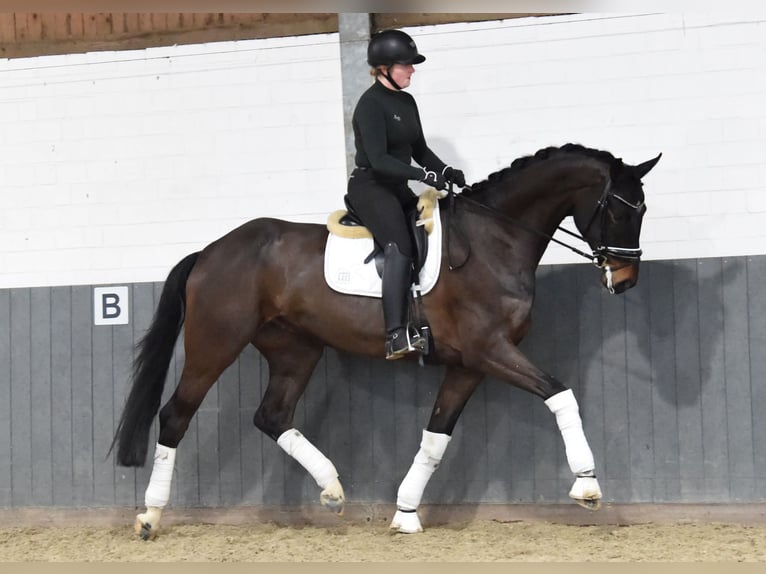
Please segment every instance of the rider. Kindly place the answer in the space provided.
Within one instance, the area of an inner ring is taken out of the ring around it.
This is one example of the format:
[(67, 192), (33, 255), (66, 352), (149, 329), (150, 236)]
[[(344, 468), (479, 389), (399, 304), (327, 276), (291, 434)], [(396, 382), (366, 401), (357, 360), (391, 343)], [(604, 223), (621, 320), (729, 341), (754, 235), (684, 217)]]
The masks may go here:
[[(408, 293), (412, 280), (414, 249), (405, 214), (416, 208), (418, 198), (408, 186), (408, 180), (418, 180), (438, 190), (445, 190), (447, 180), (461, 187), (466, 185), (463, 172), (445, 164), (426, 144), (416, 103), (413, 97), (402, 90), (410, 85), (415, 65), (425, 61), (410, 36), (399, 30), (386, 30), (373, 35), (369, 43), (367, 60), (376, 81), (361, 96), (354, 111), (352, 123), (355, 137), (356, 166), (349, 178), (347, 200), (384, 252), (384, 267), (382, 281), (382, 298), (386, 337), (386, 359), (397, 359), (411, 352), (422, 350), (426, 343), (416, 329), (410, 327), (407, 321)], [(412, 158), (422, 167), (411, 165)]]

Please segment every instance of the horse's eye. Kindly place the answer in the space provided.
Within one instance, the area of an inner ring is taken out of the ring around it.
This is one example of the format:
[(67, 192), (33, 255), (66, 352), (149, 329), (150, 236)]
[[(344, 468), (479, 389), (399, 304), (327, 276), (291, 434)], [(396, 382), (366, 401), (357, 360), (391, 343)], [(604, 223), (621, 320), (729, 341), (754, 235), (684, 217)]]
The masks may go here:
[(608, 213), (612, 222), (616, 224), (622, 224), (628, 221), (631, 215), (628, 210), (617, 208), (612, 209), (608, 209)]

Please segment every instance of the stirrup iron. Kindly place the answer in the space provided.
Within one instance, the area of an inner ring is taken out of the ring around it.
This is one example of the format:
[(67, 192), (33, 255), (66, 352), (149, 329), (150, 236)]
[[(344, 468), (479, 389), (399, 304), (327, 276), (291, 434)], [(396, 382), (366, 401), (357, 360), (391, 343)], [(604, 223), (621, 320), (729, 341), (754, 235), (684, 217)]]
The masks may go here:
[(386, 341), (386, 360), (394, 360), (403, 357), (412, 352), (423, 352), (427, 342), (420, 334), (417, 329), (409, 325), (398, 328), (387, 334)]

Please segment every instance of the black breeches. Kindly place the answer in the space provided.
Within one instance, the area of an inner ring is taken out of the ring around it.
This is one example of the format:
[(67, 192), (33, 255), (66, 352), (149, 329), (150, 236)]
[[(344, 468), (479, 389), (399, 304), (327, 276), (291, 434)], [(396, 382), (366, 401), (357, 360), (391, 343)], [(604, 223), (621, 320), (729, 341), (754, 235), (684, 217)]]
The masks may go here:
[[(371, 178), (367, 173), (356, 170), (349, 180), (348, 187), (348, 200), (354, 210), (372, 234), (377, 244), (382, 248), (393, 241), (398, 247), (400, 252), (407, 257), (413, 258), (415, 254), (407, 220), (406, 211), (416, 206), (417, 198), (405, 185), (403, 189), (392, 189)], [(398, 195), (403, 196), (407, 204), (403, 205)]]

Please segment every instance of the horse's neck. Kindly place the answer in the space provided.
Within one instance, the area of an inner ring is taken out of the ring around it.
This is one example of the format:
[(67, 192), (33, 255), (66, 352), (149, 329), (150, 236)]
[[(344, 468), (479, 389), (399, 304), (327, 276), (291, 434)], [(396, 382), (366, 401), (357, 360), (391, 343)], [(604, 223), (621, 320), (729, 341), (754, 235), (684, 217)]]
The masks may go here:
[(540, 162), (531, 166), (510, 177), (504, 188), (493, 194), (490, 201), (494, 202), (497, 208), (510, 216), (523, 218), (527, 221), (536, 223), (550, 231), (554, 230), (571, 211), (580, 194), (585, 190), (604, 185), (605, 181), (608, 177), (608, 167), (593, 159), (579, 156), (565, 157)]
[(485, 191), (478, 200), (510, 219), (538, 232), (521, 231), (519, 226), (504, 225), (510, 243), (523, 232), (527, 236), (523, 243), (537, 263), (548, 246), (550, 238), (564, 219), (571, 213), (578, 196), (583, 190), (601, 184), (605, 176), (603, 165), (587, 162), (585, 166), (581, 161), (551, 161), (551, 165), (541, 162), (509, 177), (507, 181), (497, 189)]

